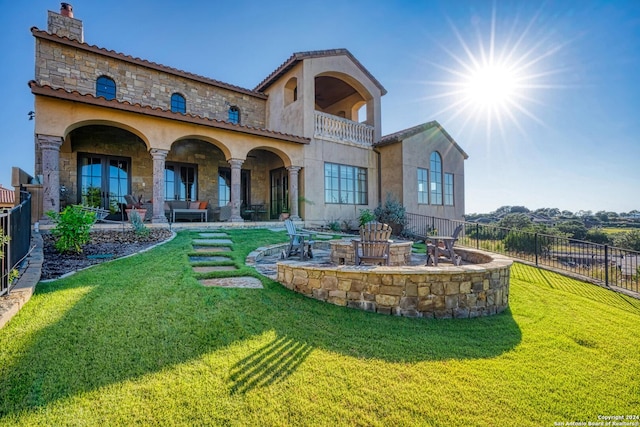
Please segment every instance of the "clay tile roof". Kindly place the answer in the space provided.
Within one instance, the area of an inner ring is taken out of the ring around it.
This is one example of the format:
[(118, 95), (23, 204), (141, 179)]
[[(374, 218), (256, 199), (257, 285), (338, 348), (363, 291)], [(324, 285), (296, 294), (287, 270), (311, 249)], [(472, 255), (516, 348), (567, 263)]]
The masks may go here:
[(382, 95), (386, 95), (387, 91), (373, 75), (346, 49), (342, 48), (336, 49), (300, 52), (295, 53), (290, 57), (281, 65), (253, 89), (262, 92), (270, 86), (279, 78), (301, 61), (305, 59), (336, 56), (342, 55), (346, 56), (371, 79), (380, 90)]
[(5, 188), (0, 185), (0, 204), (6, 205), (7, 204), (14, 204), (15, 199), (15, 195), (14, 191)]
[(174, 112), (157, 107), (113, 99), (109, 100), (101, 96), (97, 97), (92, 94), (83, 94), (76, 90), (72, 91), (66, 90), (62, 88), (54, 88), (48, 85), (42, 85), (32, 79), (28, 84), (33, 94), (66, 100), (86, 103), (92, 105), (110, 108), (153, 116), (163, 118), (191, 123), (248, 134), (273, 138), (298, 143), (307, 144), (311, 141), (309, 138), (251, 126), (233, 123), (217, 119), (209, 118), (193, 114), (188, 114)]
[(443, 134), (466, 159), (469, 158), (467, 154), (436, 120), (425, 123), (390, 134), (382, 137), (378, 143), (374, 144), (374, 146), (384, 146), (400, 142), (415, 135), (430, 129), (434, 128), (443, 133)]
[(121, 60), (137, 65), (182, 77), (207, 84), (264, 99), (268, 98), (265, 94), (252, 90), (233, 85), (185, 71), (128, 55), (78, 41), (67, 37), (49, 33), (32, 26), (31, 31), (34, 37), (56, 42), (71, 46), (91, 52), (113, 58)]

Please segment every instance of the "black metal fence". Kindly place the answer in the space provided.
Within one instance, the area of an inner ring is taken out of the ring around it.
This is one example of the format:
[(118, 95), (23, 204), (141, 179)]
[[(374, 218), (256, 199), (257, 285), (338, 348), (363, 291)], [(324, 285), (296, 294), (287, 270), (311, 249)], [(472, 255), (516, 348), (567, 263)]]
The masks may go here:
[(0, 213), (0, 227), (3, 236), (9, 237), (9, 240), (2, 245), (2, 251), (4, 255), (0, 260), (1, 279), (0, 282), (0, 296), (7, 294), (10, 290), (11, 274), (12, 270), (18, 266), (25, 258), (29, 252), (29, 248), (31, 239), (31, 195), (26, 192), (21, 192), (21, 203), (9, 211), (4, 213)]
[(610, 246), (545, 234), (481, 224), (407, 213), (407, 222), (404, 233), (408, 236), (423, 239), (429, 235), (451, 235), (456, 227), (460, 224), (464, 226), (457, 243), (465, 246), (502, 254), (534, 264), (539, 267), (565, 271), (581, 276), (590, 281), (607, 286), (616, 286), (636, 293), (640, 292), (640, 252), (633, 251)]

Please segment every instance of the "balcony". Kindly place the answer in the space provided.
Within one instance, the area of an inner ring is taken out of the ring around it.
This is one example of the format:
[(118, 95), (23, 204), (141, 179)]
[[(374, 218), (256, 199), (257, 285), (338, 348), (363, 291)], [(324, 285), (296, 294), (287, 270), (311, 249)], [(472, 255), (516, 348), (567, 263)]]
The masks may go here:
[(315, 113), (315, 126), (314, 137), (339, 142), (347, 142), (367, 146), (373, 145), (374, 127), (317, 111)]

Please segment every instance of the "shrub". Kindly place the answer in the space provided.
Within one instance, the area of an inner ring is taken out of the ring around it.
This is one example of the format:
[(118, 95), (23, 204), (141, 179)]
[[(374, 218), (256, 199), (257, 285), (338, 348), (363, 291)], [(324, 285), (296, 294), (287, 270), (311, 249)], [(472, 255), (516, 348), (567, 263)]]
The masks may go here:
[(374, 213), (378, 222), (385, 223), (391, 225), (395, 233), (399, 235), (407, 222), (406, 217), (406, 210), (402, 204), (391, 196), (387, 196), (387, 200), (383, 206), (378, 206), (374, 211)]
[(139, 236), (144, 237), (148, 236), (150, 233), (149, 229), (144, 225), (143, 220), (141, 216), (138, 211), (132, 210), (130, 214), (130, 220), (134, 230), (134, 233)]
[(335, 232), (340, 232), (341, 230), (340, 221), (338, 220), (329, 220), (326, 227)]
[(537, 235), (537, 248), (536, 245), (536, 234), (535, 230), (511, 230), (503, 240), (505, 250), (509, 252), (513, 252), (529, 254), (535, 254), (536, 252), (541, 255), (545, 255), (548, 254), (552, 245), (551, 237), (544, 235)]
[(640, 230), (631, 230), (633, 231), (617, 233), (614, 237), (614, 243), (617, 247), (630, 250), (636, 251), (640, 251)]
[(600, 229), (594, 229), (589, 230), (586, 235), (585, 240), (598, 244), (607, 244), (611, 243), (611, 239), (609, 237), (605, 232)]
[(51, 211), (46, 213), (56, 225), (52, 230), (52, 234), (56, 238), (55, 247), (60, 253), (71, 252), (81, 253), (83, 245), (89, 242), (90, 238), (90, 229), (95, 221), (95, 213), (82, 210), (81, 207), (72, 205), (65, 208), (62, 212), (58, 213)]
[(376, 217), (374, 213), (368, 209), (360, 209), (360, 214), (358, 218), (359, 224), (361, 226), (376, 219)]
[(0, 259), (4, 259), (4, 246), (9, 242), (11, 238), (7, 235), (5, 234), (3, 229), (1, 227), (0, 229)]

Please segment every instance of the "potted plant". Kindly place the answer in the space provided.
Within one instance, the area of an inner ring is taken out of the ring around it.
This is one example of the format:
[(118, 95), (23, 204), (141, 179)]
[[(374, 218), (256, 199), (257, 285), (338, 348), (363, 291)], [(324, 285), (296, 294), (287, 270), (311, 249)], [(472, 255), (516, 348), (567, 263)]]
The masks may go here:
[(129, 196), (129, 195), (124, 197), (127, 202), (127, 207), (125, 211), (130, 222), (131, 220), (131, 214), (135, 211), (140, 217), (143, 221), (146, 215), (147, 209), (143, 207), (144, 202), (143, 201), (142, 195), (140, 195), (136, 198), (135, 196)]
[(282, 221), (283, 221), (289, 218), (290, 214), (290, 210), (285, 201), (282, 201), (280, 212), (279, 220)]

